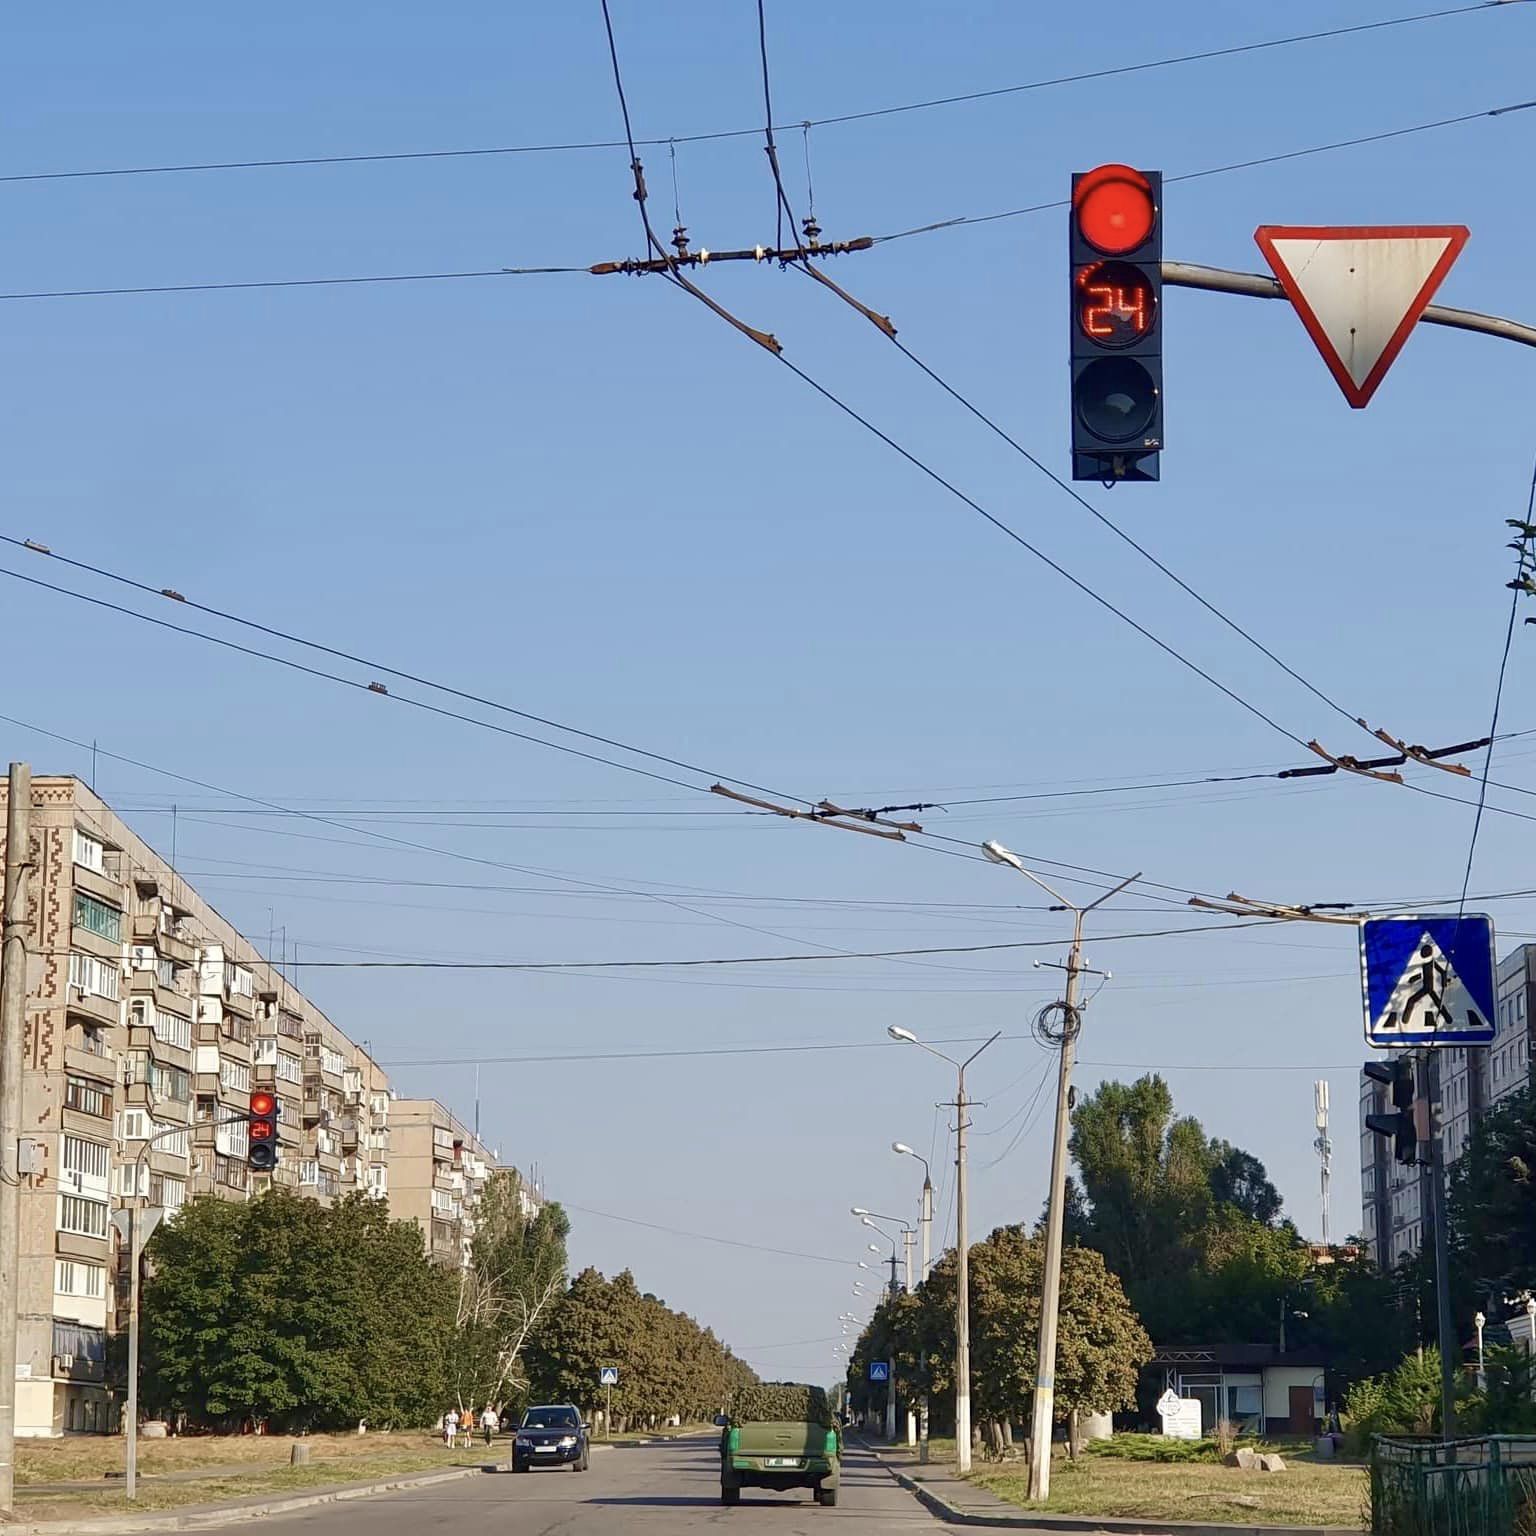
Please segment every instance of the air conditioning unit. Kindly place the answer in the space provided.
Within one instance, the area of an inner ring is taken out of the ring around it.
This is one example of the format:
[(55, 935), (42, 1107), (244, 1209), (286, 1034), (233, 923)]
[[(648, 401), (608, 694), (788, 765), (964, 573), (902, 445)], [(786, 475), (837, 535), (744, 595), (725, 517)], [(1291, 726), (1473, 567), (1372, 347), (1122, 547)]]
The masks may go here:
[(72, 1370), (75, 1365), (75, 1357), (71, 1354), (64, 1354), (56, 1357), (57, 1364), (60, 1370), (67, 1371)]

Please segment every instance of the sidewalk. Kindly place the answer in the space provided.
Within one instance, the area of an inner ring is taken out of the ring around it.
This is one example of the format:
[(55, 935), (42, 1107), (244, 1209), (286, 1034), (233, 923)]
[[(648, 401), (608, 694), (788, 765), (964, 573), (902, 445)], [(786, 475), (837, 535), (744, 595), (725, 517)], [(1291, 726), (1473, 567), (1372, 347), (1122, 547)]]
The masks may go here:
[(1115, 1536), (1364, 1536), (1359, 1527), (1299, 1526), (1221, 1522), (1175, 1521), (1030, 1513), (957, 1475), (952, 1464), (934, 1462), (921, 1466), (915, 1454), (904, 1447), (891, 1450), (866, 1441), (861, 1442), (890, 1473), (937, 1517), (952, 1524), (991, 1528)]

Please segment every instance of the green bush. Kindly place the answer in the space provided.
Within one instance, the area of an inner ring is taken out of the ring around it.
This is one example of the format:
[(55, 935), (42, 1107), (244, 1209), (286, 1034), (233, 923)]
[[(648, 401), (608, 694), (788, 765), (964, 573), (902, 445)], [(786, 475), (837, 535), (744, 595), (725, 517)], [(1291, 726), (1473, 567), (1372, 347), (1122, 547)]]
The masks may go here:
[(826, 1391), (823, 1387), (796, 1383), (755, 1383), (737, 1389), (731, 1399), (729, 1411), (732, 1422), (803, 1422), (832, 1425), (834, 1421)]
[(1439, 1351), (1426, 1349), (1421, 1360), (1416, 1354), (1406, 1356), (1392, 1372), (1357, 1382), (1346, 1393), (1343, 1416), (1348, 1448), (1356, 1454), (1367, 1449), (1373, 1434), (1430, 1434), (1438, 1427), (1441, 1385)]
[(1091, 1442), (1084, 1448), (1087, 1455), (1105, 1458), (1142, 1462), (1180, 1463), (1219, 1462), (1220, 1456), (1214, 1439), (1185, 1440), (1159, 1434), (1125, 1433), (1115, 1435), (1110, 1439)]

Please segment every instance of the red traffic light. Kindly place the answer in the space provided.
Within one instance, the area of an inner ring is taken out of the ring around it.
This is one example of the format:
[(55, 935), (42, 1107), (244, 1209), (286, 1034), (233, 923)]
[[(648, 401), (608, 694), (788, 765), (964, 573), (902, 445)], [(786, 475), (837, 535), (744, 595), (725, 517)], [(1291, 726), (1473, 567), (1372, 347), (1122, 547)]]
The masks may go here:
[[(266, 1090), (251, 1091), (249, 1102), (249, 1113), (254, 1118), (259, 1117), (264, 1120), (269, 1120), (275, 1116), (277, 1104), (274, 1094)], [(264, 1130), (254, 1133), (270, 1137), (273, 1133), (269, 1125)]]
[(1116, 255), (1132, 251), (1144, 243), (1152, 233), (1156, 220), (1156, 207), (1150, 183), (1141, 173), (1126, 165), (1114, 163), (1100, 166), (1078, 178), (1073, 195), (1074, 210), (1080, 234), (1095, 248), (1107, 254)]

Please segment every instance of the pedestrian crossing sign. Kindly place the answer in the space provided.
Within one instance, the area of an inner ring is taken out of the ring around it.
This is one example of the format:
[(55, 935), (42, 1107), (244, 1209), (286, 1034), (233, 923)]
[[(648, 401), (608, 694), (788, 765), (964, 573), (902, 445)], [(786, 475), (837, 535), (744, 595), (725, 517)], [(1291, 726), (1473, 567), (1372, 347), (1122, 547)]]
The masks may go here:
[(889, 1380), (889, 1367), (886, 1361), (870, 1361), (869, 1366), (869, 1378), (871, 1382), (883, 1383)]
[(1464, 913), (1458, 916), (1414, 914), (1366, 919), (1359, 927), (1366, 1040), (1379, 1048), (1491, 1045), (1496, 1033), (1496, 975), (1492, 919), (1487, 914)]
[(600, 1386), (616, 1386), (619, 1382), (619, 1369), (615, 1366), (602, 1366), (600, 1370)]

